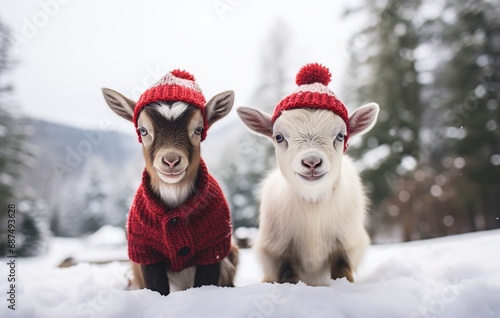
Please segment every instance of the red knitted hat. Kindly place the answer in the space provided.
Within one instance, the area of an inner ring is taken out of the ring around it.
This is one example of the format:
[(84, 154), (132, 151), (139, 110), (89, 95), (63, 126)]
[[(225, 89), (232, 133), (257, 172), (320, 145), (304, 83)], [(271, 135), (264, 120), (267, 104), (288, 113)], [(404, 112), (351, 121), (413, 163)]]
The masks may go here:
[[(202, 133), (201, 139), (204, 140), (208, 129), (208, 124), (206, 119), (205, 108), (206, 101), (198, 85), (195, 81), (194, 76), (187, 72), (182, 70), (174, 70), (168, 73), (150, 88), (143, 93), (139, 98), (135, 106), (133, 120), (135, 127), (137, 128), (139, 115), (143, 108), (149, 104), (155, 102), (181, 101), (197, 107), (201, 110), (204, 120), (204, 129)], [(141, 136), (139, 132), (138, 133), (139, 142), (142, 142)]]
[(344, 151), (347, 149), (347, 143), (350, 130), (348, 120), (348, 112), (346, 107), (334, 94), (327, 86), (331, 80), (331, 75), (328, 68), (316, 63), (306, 65), (301, 68), (296, 77), (296, 84), (299, 86), (295, 92), (282, 99), (276, 107), (272, 119), (273, 124), (284, 110), (300, 108), (313, 108), (330, 110), (342, 118), (346, 124), (347, 130), (347, 135), (345, 136)]

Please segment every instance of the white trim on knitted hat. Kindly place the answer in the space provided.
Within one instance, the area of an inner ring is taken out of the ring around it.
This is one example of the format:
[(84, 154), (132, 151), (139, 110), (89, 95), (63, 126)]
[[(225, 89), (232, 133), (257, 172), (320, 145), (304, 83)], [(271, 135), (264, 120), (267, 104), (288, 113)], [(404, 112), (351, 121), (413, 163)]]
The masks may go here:
[(320, 83), (315, 83), (311, 84), (307, 84), (298, 86), (298, 87), (294, 93), (301, 93), (306, 92), (324, 94), (331, 96), (336, 96), (328, 87)]
[(186, 88), (194, 90), (200, 93), (202, 93), (201, 89), (195, 81), (190, 80), (176, 77), (169, 72), (151, 87), (155, 87), (165, 85), (176, 85), (186, 87)]

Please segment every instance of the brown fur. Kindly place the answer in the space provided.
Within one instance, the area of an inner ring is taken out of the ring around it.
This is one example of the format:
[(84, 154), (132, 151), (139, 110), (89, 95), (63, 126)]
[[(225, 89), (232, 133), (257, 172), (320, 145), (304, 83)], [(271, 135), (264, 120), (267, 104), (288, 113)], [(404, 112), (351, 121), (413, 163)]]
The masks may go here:
[(338, 251), (340, 252), (333, 253), (330, 257), (331, 274), (331, 278), (334, 279), (346, 277), (349, 282), (354, 282), (353, 274), (347, 255), (344, 251)]
[[(274, 263), (279, 264), (277, 276), (279, 283), (298, 283), (300, 279), (298, 272), (302, 271), (304, 266), (297, 249), (291, 246), (279, 257), (275, 258)], [(339, 242), (338, 249), (337, 251), (331, 253), (331, 254), (325, 265), (330, 267), (331, 278), (334, 279), (345, 277), (351, 282), (354, 282), (351, 266), (350, 265), (346, 254)], [(266, 282), (272, 282), (276, 281), (269, 277), (265, 277), (263, 281)]]
[[(147, 121), (152, 127), (154, 132), (154, 137), (152, 143), (148, 143), (144, 141), (143, 153), (145, 160), (147, 170), (151, 178), (151, 186), (153, 191), (161, 197), (160, 187), (182, 188), (191, 186), (195, 183), (201, 158), (201, 154), (199, 140), (194, 140), (188, 134), (187, 127), (193, 127), (202, 122), (201, 112), (194, 107), (190, 106), (183, 115), (173, 121), (169, 121), (153, 108), (146, 107), (141, 114), (141, 120)], [(153, 164), (159, 152), (165, 149), (168, 149), (177, 152), (183, 156), (181, 160), (187, 160), (186, 176), (179, 182), (175, 184), (166, 184), (159, 178)]]
[[(141, 136), (146, 169), (151, 179), (151, 189), (169, 208), (176, 208), (183, 204), (195, 191), (195, 186), (201, 159), (200, 148), (201, 134), (199, 129), (204, 127), (203, 117), (200, 109), (184, 103), (172, 106), (174, 102), (168, 103), (161, 102), (151, 104), (143, 109), (139, 116), (137, 123), (137, 128), (142, 130), (146, 129), (147, 133)], [(169, 284), (170, 280), (169, 275), (183, 288), (188, 288), (190, 279), (194, 278), (195, 285), (219, 283), (220, 286), (234, 286), (234, 280), (238, 258), (238, 250), (236, 246), (232, 246), (229, 255), (218, 264), (198, 267), (199, 270), (193, 271), (194, 267), (187, 268), (180, 272), (169, 272), (165, 265), (160, 263), (142, 266), (132, 262), (133, 277), (131, 286), (137, 288), (151, 288), (158, 291), (163, 295), (167, 295), (170, 291)], [(234, 92), (226, 91), (215, 96), (206, 103), (205, 108), (208, 127), (228, 114), (232, 107), (234, 100)], [(133, 121), (135, 102), (115, 91), (104, 88), (102, 92), (108, 105), (115, 113), (129, 121)], [(190, 273), (194, 273), (194, 277), (190, 277)]]

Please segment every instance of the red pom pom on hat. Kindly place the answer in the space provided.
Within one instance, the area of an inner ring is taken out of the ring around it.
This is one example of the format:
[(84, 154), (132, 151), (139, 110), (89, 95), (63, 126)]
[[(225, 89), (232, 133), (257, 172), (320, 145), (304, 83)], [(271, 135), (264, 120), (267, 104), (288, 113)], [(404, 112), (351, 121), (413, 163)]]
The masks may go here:
[(300, 86), (300, 85), (304, 85), (316, 83), (320, 83), (326, 86), (330, 83), (331, 79), (331, 74), (328, 69), (324, 66), (320, 64), (316, 63), (312, 63), (304, 66), (300, 69), (296, 77), (296, 84)]
[(174, 76), (178, 78), (184, 79), (192, 81), (195, 81), (195, 77), (193, 75), (186, 71), (178, 69), (171, 71), (170, 73)]

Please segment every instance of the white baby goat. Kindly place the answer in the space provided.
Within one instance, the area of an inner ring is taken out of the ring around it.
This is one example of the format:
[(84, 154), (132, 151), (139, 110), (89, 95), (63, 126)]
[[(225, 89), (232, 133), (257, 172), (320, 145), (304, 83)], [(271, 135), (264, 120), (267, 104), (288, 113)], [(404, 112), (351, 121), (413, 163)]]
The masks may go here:
[[(333, 111), (322, 109), (297, 109), (285, 110), (273, 124), (271, 115), (252, 108), (240, 107), (237, 112), (245, 125), (255, 132), (271, 138), (274, 142), (278, 167), (264, 180), (260, 193), (260, 231), (254, 246), (262, 263), (266, 282), (288, 282), (295, 283), (300, 280), (309, 285), (329, 285), (330, 279), (345, 277), (353, 283), (353, 273), (357, 267), (370, 241), (364, 226), (368, 202), (360, 179), (351, 159), (343, 154), (344, 146), (344, 138), (347, 131), (345, 122)], [(368, 131), (374, 126), (380, 108), (375, 102), (359, 107), (349, 118), (349, 136), (359, 135)]]

